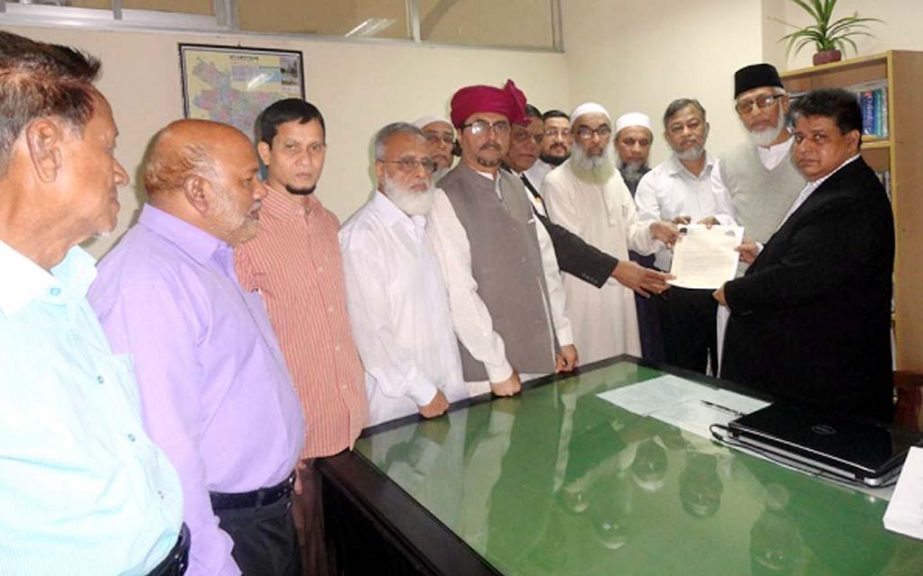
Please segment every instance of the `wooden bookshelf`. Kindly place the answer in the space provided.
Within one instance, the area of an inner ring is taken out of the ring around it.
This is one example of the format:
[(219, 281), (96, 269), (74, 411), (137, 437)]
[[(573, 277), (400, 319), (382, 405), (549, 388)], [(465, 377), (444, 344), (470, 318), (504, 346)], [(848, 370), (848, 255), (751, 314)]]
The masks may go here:
[(848, 87), (879, 80), (887, 81), (887, 120), (888, 134), (886, 138), (863, 137), (862, 154), (867, 163), (877, 172), (890, 170), (891, 196), (895, 217), (896, 251), (894, 275), (895, 282), (894, 297), (895, 303), (894, 320), (897, 368), (901, 370), (923, 371), (923, 104), (920, 99), (923, 88), (923, 52), (889, 51), (882, 54), (785, 72), (781, 76), (788, 92), (803, 92), (819, 88)]

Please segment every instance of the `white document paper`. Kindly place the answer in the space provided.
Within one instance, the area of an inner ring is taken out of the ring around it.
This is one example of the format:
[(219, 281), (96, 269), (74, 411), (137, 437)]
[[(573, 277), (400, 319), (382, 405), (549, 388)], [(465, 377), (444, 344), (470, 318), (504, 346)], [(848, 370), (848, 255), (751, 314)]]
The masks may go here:
[(602, 399), (642, 416), (651, 416), (681, 429), (708, 438), (712, 437), (709, 428), (713, 424), (725, 425), (733, 419), (764, 407), (769, 403), (726, 390), (714, 388), (672, 375), (665, 375), (660, 377), (605, 392), (597, 395)]
[(740, 254), (734, 250), (742, 241), (744, 228), (737, 226), (726, 226), (716, 225), (709, 228), (700, 224), (683, 225), (685, 232), (674, 245), (671, 272), (676, 278), (670, 281), (671, 285), (694, 289), (716, 289), (735, 277)]
[(884, 525), (886, 529), (919, 539), (923, 539), (923, 448), (913, 447), (909, 452), (883, 519)]
[(625, 409), (640, 415), (645, 416), (670, 408), (689, 400), (710, 399), (718, 390), (672, 375), (666, 375), (604, 392), (597, 396)]

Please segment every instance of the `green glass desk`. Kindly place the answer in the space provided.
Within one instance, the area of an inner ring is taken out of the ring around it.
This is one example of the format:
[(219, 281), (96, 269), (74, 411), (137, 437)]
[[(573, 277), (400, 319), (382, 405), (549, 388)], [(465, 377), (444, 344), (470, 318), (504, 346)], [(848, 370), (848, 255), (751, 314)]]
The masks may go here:
[[(761, 574), (864, 575), (922, 575), (923, 543), (885, 530), (881, 521), (888, 501), (823, 481), (726, 448), (652, 418), (638, 416), (596, 397), (599, 392), (663, 375), (666, 370), (645, 366), (629, 357), (619, 357), (571, 377), (543, 379), (513, 399), (474, 399), (436, 420), (426, 422), (414, 416), (369, 430), (358, 442), (354, 451), (327, 460), (319, 466), (328, 502), (327, 528), (343, 573), (370, 574), (422, 573), (426, 574), (623, 575), (738, 575)], [(716, 386), (721, 383), (701, 377), (690, 377)]]

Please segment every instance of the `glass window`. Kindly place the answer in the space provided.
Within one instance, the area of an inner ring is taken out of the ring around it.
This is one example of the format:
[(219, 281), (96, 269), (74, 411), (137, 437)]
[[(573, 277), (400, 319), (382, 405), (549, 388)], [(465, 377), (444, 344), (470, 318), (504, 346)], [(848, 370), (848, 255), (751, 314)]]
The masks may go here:
[(134, 9), (204, 15), (214, 15), (213, 0), (122, 0), (122, 5), (123, 9)]
[(490, 46), (527, 47), (554, 49), (553, 15), (552, 0), (507, 0), (500, 2), (493, 0), (419, 0), (420, 12), (420, 29), (422, 42)]
[(408, 39), (412, 36), (409, 31), (405, 0), (302, 0), (296, 3), (289, 0), (238, 0), (239, 25), (242, 30), (274, 33), (290, 33), (361, 38), (366, 37), (375, 38)]

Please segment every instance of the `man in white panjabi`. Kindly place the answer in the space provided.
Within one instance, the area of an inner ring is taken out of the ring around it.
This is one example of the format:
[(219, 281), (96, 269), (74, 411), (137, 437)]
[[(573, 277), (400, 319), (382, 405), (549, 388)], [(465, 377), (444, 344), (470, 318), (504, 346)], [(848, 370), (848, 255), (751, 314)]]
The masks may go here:
[(369, 426), (417, 412), (428, 418), (441, 416), (452, 402), (469, 396), (462, 377), (462, 367), (453, 327), (446, 289), (439, 264), (425, 231), (426, 215), (431, 209), (435, 192), (431, 180), (435, 165), (430, 155), (423, 131), (410, 124), (398, 122), (385, 126), (375, 136), (375, 170), (378, 186), (371, 199), (344, 224), (339, 233), (347, 292), (348, 311), (356, 344), (366, 372), (366, 388), (369, 404)]
[[(574, 145), (570, 158), (546, 176), (543, 185), (543, 195), (547, 202), (550, 218), (579, 236), (585, 241), (618, 258), (627, 260), (629, 248), (641, 254), (651, 254), (664, 244), (672, 245), (676, 238), (678, 228), (670, 223), (657, 221), (645, 223), (639, 221), (633, 199), (616, 167), (610, 115), (600, 104), (586, 103), (577, 107), (571, 116)], [(585, 364), (624, 353), (640, 356), (641, 351), (636, 309), (633, 292), (611, 278), (601, 290), (566, 275), (564, 281), (568, 315), (572, 324), (575, 343)]]

